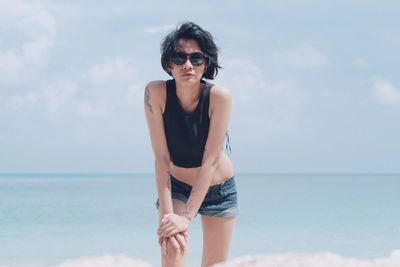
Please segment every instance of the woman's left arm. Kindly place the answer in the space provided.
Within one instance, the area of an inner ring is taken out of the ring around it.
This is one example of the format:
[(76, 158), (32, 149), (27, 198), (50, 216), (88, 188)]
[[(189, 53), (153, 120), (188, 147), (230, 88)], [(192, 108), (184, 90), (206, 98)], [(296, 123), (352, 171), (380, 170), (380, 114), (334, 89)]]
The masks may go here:
[(186, 209), (184, 213), (180, 215), (174, 214), (172, 213), (164, 215), (161, 221), (158, 233), (162, 236), (168, 237), (185, 230), (187, 230), (191, 222), (197, 213), (204, 199), (212, 180), (215, 171), (217, 167), (218, 160), (224, 143), (224, 139), (228, 128), (232, 102), (232, 98), (228, 89), (214, 85), (211, 92), (212, 94), (210, 100), (210, 127), (201, 165), (197, 177), (186, 205)]

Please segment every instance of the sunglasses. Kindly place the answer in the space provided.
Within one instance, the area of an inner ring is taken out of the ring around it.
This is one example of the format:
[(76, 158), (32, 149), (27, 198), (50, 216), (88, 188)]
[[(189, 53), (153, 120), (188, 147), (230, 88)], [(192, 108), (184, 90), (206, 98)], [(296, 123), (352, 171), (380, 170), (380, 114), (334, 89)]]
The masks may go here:
[(205, 54), (200, 52), (196, 52), (189, 54), (181, 52), (175, 51), (177, 52), (174, 52), (171, 58), (172, 63), (176, 64), (177, 65), (182, 65), (186, 62), (188, 57), (191, 64), (195, 66), (199, 66), (203, 64), (205, 60), (206, 55)]

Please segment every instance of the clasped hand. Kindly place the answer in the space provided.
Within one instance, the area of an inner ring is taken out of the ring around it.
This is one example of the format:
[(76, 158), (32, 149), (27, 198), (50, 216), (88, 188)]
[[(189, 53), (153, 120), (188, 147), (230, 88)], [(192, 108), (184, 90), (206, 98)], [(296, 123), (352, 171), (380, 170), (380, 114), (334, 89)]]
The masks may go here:
[(189, 236), (188, 233), (188, 228), (191, 222), (187, 217), (178, 215), (173, 213), (163, 215), (160, 221), (160, 225), (158, 231), (159, 240), (159, 244), (162, 248), (163, 255), (167, 255), (167, 242), (171, 242), (171, 244), (178, 252), (182, 252), (186, 250), (187, 245)]
[(187, 217), (181, 215), (173, 214), (175, 213), (170, 213), (162, 216), (160, 223), (160, 225), (157, 233), (159, 237), (170, 237), (178, 233), (187, 231), (191, 222)]

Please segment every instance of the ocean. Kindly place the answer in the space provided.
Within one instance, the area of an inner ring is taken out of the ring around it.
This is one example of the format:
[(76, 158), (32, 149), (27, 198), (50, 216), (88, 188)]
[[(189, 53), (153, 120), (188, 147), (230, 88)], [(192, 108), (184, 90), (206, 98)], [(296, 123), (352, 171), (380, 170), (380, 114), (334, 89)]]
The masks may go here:
[[(0, 266), (17, 267), (56, 266), (86, 257), (105, 261), (109, 257), (126, 257), (144, 261), (153, 266), (160, 266), (160, 252), (157, 240), (158, 215), (155, 206), (156, 197), (155, 180), (153, 174), (1, 174), (0, 179)], [(400, 249), (400, 174), (239, 174), (235, 175), (239, 196), (239, 215), (236, 222), (229, 258), (233, 259), (244, 255), (296, 253), (334, 253), (343, 257), (364, 260), (388, 256), (394, 251)], [(190, 246), (187, 266), (200, 266), (202, 241), (200, 219), (198, 215), (190, 228)]]

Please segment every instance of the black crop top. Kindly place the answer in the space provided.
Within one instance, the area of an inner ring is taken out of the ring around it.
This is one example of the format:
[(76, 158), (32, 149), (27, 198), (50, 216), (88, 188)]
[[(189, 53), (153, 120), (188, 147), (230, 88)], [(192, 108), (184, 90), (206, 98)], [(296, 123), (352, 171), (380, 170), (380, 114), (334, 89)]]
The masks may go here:
[[(165, 107), (163, 115), (165, 135), (166, 136), (168, 149), (171, 161), (178, 167), (191, 168), (200, 167), (203, 159), (204, 149), (207, 141), (208, 133), (210, 126), (210, 118), (208, 115), (208, 111), (210, 104), (210, 94), (211, 88), (214, 84), (201, 80), (200, 82), (204, 84), (203, 90), (201, 91), (199, 101), (193, 112), (189, 113), (184, 110), (179, 102), (176, 92), (175, 80), (169, 80), (165, 82), (167, 91)], [(231, 147), (229, 143), (229, 136), (227, 130), (226, 135), (227, 139), (226, 146), (225, 145), (227, 151), (229, 146), (229, 154), (231, 151)]]
[(210, 123), (210, 119), (208, 114), (210, 99), (210, 90), (213, 84), (203, 80), (200, 82), (204, 84), (203, 90), (201, 91), (199, 100), (195, 110), (191, 113), (187, 113), (180, 104), (176, 92), (176, 87), (175, 80), (174, 79), (166, 81), (166, 104), (163, 116), (166, 139), (171, 161), (177, 166), (187, 168), (197, 167), (201, 166), (204, 150), (208, 135)]

